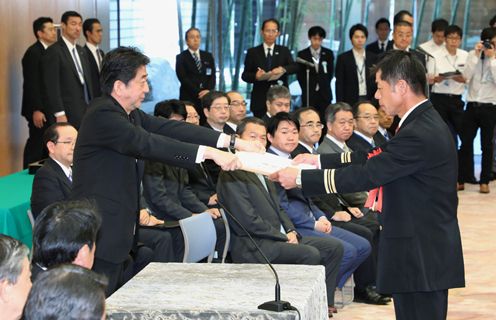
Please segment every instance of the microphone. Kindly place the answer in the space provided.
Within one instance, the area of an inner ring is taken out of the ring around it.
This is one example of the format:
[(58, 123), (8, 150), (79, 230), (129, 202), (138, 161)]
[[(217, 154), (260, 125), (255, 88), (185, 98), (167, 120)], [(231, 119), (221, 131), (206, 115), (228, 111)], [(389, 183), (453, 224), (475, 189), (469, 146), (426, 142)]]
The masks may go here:
[(217, 199), (216, 202), (229, 216), (246, 234), (254, 245), (272, 271), (276, 280), (275, 289), (275, 300), (266, 302), (258, 306), (258, 310), (259, 309), (270, 311), (281, 312), (287, 310), (295, 310), (289, 302), (280, 300), (280, 287), (278, 274), (269, 260), (247, 230), (235, 216)]
[(322, 63), (323, 69), (325, 74), (327, 74), (327, 61), (323, 61)]
[(314, 63), (310, 62), (299, 57), (297, 57), (296, 60), (296, 62), (304, 65), (310, 68), (314, 68), (315, 67)]
[(418, 47), (415, 49), (413, 49), (431, 58), (434, 58), (434, 56), (433, 56), (429, 53), (423, 49), (420, 46)]

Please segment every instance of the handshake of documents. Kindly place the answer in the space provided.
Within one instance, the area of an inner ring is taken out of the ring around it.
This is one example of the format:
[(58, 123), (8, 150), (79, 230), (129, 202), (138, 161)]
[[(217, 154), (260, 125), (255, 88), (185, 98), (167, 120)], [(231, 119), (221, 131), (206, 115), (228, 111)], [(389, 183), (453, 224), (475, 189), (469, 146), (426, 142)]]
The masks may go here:
[(299, 168), (303, 170), (308, 169), (317, 169), (315, 166), (307, 164), (293, 164), (291, 159), (285, 158), (269, 153), (260, 153), (239, 151), (235, 153), (242, 165), (241, 169), (247, 171), (251, 172), (265, 175), (269, 175), (287, 167), (295, 167)]

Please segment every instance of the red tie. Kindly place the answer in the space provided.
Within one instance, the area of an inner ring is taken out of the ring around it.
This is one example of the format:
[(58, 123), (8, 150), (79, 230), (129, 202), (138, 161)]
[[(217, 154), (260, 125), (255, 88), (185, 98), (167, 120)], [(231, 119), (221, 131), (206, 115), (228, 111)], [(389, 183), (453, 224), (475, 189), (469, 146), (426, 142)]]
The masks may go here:
[[(382, 210), (383, 186), (379, 187), (369, 191), (369, 194), (364, 206), (371, 209), (371, 210), (381, 212)], [(368, 159), (378, 155), (382, 152), (382, 148), (377, 148), (368, 154)]]

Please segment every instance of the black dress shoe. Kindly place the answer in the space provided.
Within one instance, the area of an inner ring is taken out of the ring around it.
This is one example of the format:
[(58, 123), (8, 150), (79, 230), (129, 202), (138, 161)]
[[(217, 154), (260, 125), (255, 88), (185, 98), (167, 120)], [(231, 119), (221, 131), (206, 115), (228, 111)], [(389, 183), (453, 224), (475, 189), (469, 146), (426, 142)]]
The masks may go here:
[(367, 286), (364, 290), (356, 290), (355, 288), (354, 298), (354, 302), (365, 303), (370, 304), (381, 305), (385, 305), (391, 301), (391, 299), (382, 295), (377, 292), (376, 292), (375, 288), (371, 286)]

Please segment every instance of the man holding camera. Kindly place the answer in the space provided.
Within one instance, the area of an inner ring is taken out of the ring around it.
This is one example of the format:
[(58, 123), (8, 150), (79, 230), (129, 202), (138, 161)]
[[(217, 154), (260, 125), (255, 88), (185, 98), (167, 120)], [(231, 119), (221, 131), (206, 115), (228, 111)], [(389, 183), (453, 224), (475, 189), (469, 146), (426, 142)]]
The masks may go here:
[(476, 181), (474, 175), (473, 145), (473, 141), (479, 128), (481, 129), (481, 144), (482, 154), (480, 183), (480, 193), (490, 193), (488, 184), (491, 177), (493, 146), (492, 141), (494, 129), (496, 122), (496, 60), (495, 56), (496, 40), (496, 29), (490, 27), (482, 30), (481, 37), (481, 41), (476, 44), (474, 49), (469, 53), (463, 75), (468, 81), (467, 107), (463, 115), (462, 128), (460, 136), (462, 141), (459, 153), (459, 163), (458, 190), (463, 190), (465, 182), (471, 183)]

